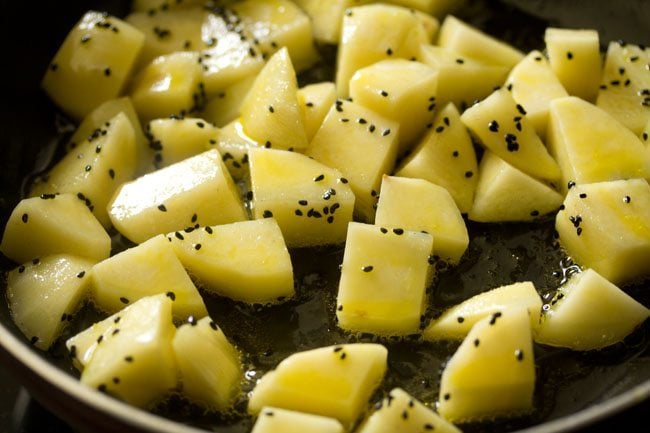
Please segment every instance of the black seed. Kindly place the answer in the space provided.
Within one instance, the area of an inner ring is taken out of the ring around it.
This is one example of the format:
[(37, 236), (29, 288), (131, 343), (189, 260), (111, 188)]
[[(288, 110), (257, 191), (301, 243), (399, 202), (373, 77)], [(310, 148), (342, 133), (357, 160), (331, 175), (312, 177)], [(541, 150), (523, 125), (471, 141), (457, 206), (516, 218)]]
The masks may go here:
[(479, 339), (475, 339), (473, 342), (474, 346), (477, 347), (478, 347), (480, 343)]
[(383, 227), (380, 227), (380, 230), (382, 234), (383, 232), (385, 235), (388, 231), (389, 230)]
[(525, 115), (527, 114), (525, 110), (522, 105), (518, 104), (517, 103), (516, 107), (519, 113), (523, 114), (521, 115)]
[(389, 56), (393, 54), (393, 52), (391, 48), (387, 48), (386, 53)]
[(313, 179), (315, 181), (313, 182), (318, 182), (324, 180), (325, 177), (324, 174), (321, 174), (317, 176)]
[(303, 212), (299, 209), (296, 209), (294, 212), (296, 216), (303, 216)]
[(268, 111), (271, 113), (274, 113), (274, 109), (273, 106), (269, 105), (268, 107)]
[(463, 318), (465, 317), (459, 316), (457, 318), (458, 323), (463, 323), (465, 319)]
[(491, 120), (493, 121), (489, 122), (488, 127), (491, 132), (498, 132), (499, 128), (499, 125), (497, 121), (495, 120)]
[(195, 317), (191, 315), (190, 315), (187, 320), (187, 321), (191, 326), (195, 326), (197, 325), (197, 321)]
[(28, 214), (26, 213), (24, 213), (21, 218), (21, 219), (23, 223), (27, 223), (29, 218)]
[(170, 298), (173, 302), (174, 301), (176, 300), (176, 296), (174, 292), (170, 291), (166, 293), (166, 296)]
[(25, 271), (25, 267), (24, 265), (20, 265), (18, 268), (18, 272), (21, 273), (23, 273)]
[(273, 213), (269, 210), (264, 210), (263, 215), (264, 218), (268, 218), (273, 217)]
[(129, 363), (133, 362), (133, 357), (131, 356), (126, 356), (125, 358), (124, 356), (124, 361), (129, 362)]
[(454, 151), (452, 154), (453, 157), (457, 157), (459, 156), (459, 152), (458, 151)]
[(333, 348), (333, 352), (336, 353), (337, 353), (344, 349), (343, 348), (342, 346), (337, 346)]
[(515, 356), (518, 361), (522, 361), (524, 357), (524, 354), (522, 350), (521, 349), (517, 349), (516, 351), (515, 349)]
[(445, 393), (443, 396), (443, 399), (447, 401), (448, 400), (452, 397), (451, 396), (449, 393)]
[(494, 325), (495, 324), (497, 319), (502, 316), (502, 314), (501, 312), (497, 312), (492, 315), (489, 323), (490, 325)]
[(194, 245), (194, 249), (198, 251), (199, 250), (203, 247), (202, 246), (200, 243), (198, 243)]
[(429, 430), (429, 431), (434, 429), (434, 426), (431, 424), (430, 423), (426, 423), (425, 425), (424, 423), (424, 428), (425, 430)]
[(402, 235), (404, 232), (404, 230), (400, 228), (395, 228), (394, 230), (393, 228), (393, 233), (397, 235)]
[(580, 236), (583, 230), (582, 227), (578, 227), (576, 231), (577, 236)]
[(107, 389), (106, 385), (104, 384), (99, 384), (97, 388), (99, 392), (105, 393)]
[(214, 321), (211, 320), (209, 323), (209, 325), (213, 330), (217, 331), (219, 329), (217, 325)]
[(119, 300), (124, 304), (128, 304), (130, 302), (128, 298), (124, 297), (120, 297)]
[(340, 359), (343, 360), (345, 359), (347, 355), (345, 354), (347, 353), (343, 352), (340, 355)]
[(165, 205), (163, 204), (162, 204), (158, 206), (158, 209), (163, 212), (166, 212), (167, 210)]
[(342, 118), (338, 120), (342, 121), (341, 122), (345, 123), (349, 122), (349, 119), (347, 118)]
[(401, 415), (402, 419), (406, 420), (407, 418), (408, 420), (408, 412), (405, 410), (404, 410)]
[(314, 106), (313, 102), (307, 102), (304, 104), (308, 107), (312, 107)]
[(372, 271), (374, 269), (373, 266), (369, 265), (362, 267), (362, 271), (367, 273)]
[(436, 133), (440, 133), (444, 131), (444, 126), (439, 126), (435, 129)]
[(177, 232), (179, 231), (175, 232), (175, 234), (174, 234), (176, 238), (180, 240), (184, 240), (184, 236), (179, 232)]
[(567, 59), (571, 60), (573, 57), (573, 53), (569, 51), (568, 51), (566, 55), (567, 57)]
[(330, 216), (327, 217), (327, 222), (328, 224), (332, 224), (334, 221), (334, 217), (330, 215)]
[(388, 94), (385, 90), (381, 90), (380, 93), (381, 96), (386, 97), (388, 96)]
[(33, 260), (31, 261), (33, 265), (36, 265), (40, 263), (40, 259), (38, 258), (33, 258), (35, 259), (31, 259)]
[(58, 68), (58, 64), (56, 63), (51, 63), (49, 69), (52, 71), (56, 71)]
[(115, 173), (114, 169), (110, 169), (109, 168), (108, 173), (112, 180), (113, 179), (115, 178)]
[(626, 203), (630, 203), (631, 201), (631, 197), (629, 195), (625, 195), (627, 196), (624, 196), (623, 201)]
[(96, 339), (98, 340), (96, 340), (99, 345), (103, 340), (103, 335), (101, 335)]
[(368, 129), (371, 133), (375, 131), (376, 128), (374, 124), (371, 124)]
[(303, 206), (304, 206), (308, 205), (308, 201), (303, 199), (304, 200), (299, 200), (298, 203)]
[(568, 181), (567, 185), (567, 189), (570, 189), (576, 185), (577, 184), (573, 181), (572, 180)]
[(583, 199), (587, 197), (587, 194), (585, 193), (580, 193), (579, 196), (582, 200)]
[(79, 278), (83, 278), (85, 275), (85, 271), (82, 271), (80, 272), (76, 275), (78, 279)]
[(457, 58), (456, 61), (457, 64), (463, 64), (464, 62), (465, 61), (461, 58)]
[(473, 176), (473, 172), (471, 171), (466, 171), (465, 173), (465, 177), (467, 178), (471, 178)]
[(343, 305), (339, 305), (337, 308), (338, 311), (343, 311)]

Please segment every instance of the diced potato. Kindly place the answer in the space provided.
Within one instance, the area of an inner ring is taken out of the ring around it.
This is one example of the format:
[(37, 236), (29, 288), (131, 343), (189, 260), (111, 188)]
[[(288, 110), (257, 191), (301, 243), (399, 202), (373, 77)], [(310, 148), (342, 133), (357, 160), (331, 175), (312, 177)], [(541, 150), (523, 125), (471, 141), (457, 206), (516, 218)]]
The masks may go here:
[(528, 123), (525, 108), (515, 102), (510, 93), (505, 88), (496, 91), (486, 99), (472, 106), (462, 114), (461, 119), (479, 138), (483, 146), (516, 168), (532, 176), (548, 180), (558, 180), (561, 175), (560, 168), (553, 158), (549, 155), (544, 145), (536, 133), (533, 125)]
[(486, 151), (480, 164), (477, 188), (473, 204), (468, 214), (470, 220), (482, 222), (498, 222), (531, 221), (558, 209), (562, 203), (563, 196), (548, 185), (532, 177), (509, 164), (491, 152)]
[(420, 47), (419, 60), (431, 67), (438, 73), (438, 84), (434, 102), (438, 106), (444, 107), (448, 102), (452, 102), (458, 107), (464, 108), (469, 106), (475, 101), (480, 100), (491, 94), (495, 88), (501, 85), (506, 77), (509, 69), (504, 66), (483, 63), (461, 55), (455, 52), (434, 45), (424, 44)]
[(428, 123), (433, 119), (435, 106), (431, 100), (435, 100), (437, 87), (437, 73), (431, 68), (422, 63), (410, 61), (403, 59), (390, 59), (381, 61), (360, 69), (350, 78), (349, 87), (350, 97), (357, 103), (368, 108), (385, 117), (399, 123), (399, 155), (403, 154), (410, 149), (413, 143), (425, 130)]
[(106, 128), (106, 123), (119, 114), (124, 113), (130, 122), (135, 134), (136, 162), (136, 174), (140, 175), (153, 170), (153, 153), (149, 146), (131, 99), (128, 97), (122, 97), (104, 102), (87, 115), (75, 131), (65, 147), (68, 152), (81, 145), (98, 129), (102, 129)]
[(302, 433), (306, 432), (315, 433), (345, 433), (344, 428), (338, 420), (332, 418), (272, 407), (263, 407), (259, 415), (251, 433)]
[(201, 118), (183, 118), (173, 117), (171, 118), (157, 119), (150, 121), (146, 128), (150, 148), (154, 151), (154, 160), (157, 167), (165, 167), (203, 152), (213, 143), (218, 142), (219, 130), (213, 125)]
[(69, 33), (50, 64), (41, 84), (46, 92), (60, 108), (75, 119), (80, 120), (92, 110), (105, 101), (118, 97), (130, 76), (131, 71), (145, 41), (145, 35), (134, 27), (112, 16), (89, 10)]
[(598, 91), (601, 78), (601, 60), (599, 44), (599, 37), (597, 31), (586, 29), (569, 29), (547, 28), (544, 37), (551, 67), (568, 93), (591, 102), (595, 101)]
[(390, 0), (387, 2), (410, 8), (416, 9), (439, 18), (444, 16), (449, 13), (460, 8), (465, 2), (465, 0)]
[(335, 103), (336, 97), (336, 91), (335, 84), (331, 82), (322, 82), (311, 84), (298, 89), (297, 93), (298, 103), (302, 113), (303, 121), (308, 141), (310, 141), (320, 127), (331, 106)]
[(453, 422), (483, 419), (503, 415), (511, 415), (532, 409), (535, 383), (535, 370), (534, 355), (528, 313), (525, 308), (510, 308), (495, 313), (477, 322), (452, 357), (447, 363), (442, 373), (438, 411), (446, 419)]
[(317, 0), (296, 0), (295, 3), (299, 5), (310, 17), (312, 21), (313, 35), (315, 40), (321, 43), (328, 44), (339, 44), (342, 22), (344, 14), (347, 8), (355, 6), (359, 6), (373, 2), (373, 0), (331, 0), (327, 1)]
[(7, 273), (6, 297), (11, 315), (13, 320), (32, 345), (42, 350), (47, 350), (60, 335), (77, 310), (87, 293), (90, 271), (94, 262), (84, 258), (63, 254), (47, 256), (22, 265)]
[(154, 236), (190, 227), (223, 224), (247, 219), (239, 191), (227, 170), (217, 149), (207, 151), (124, 184), (116, 192), (108, 206), (110, 218), (117, 230), (132, 241), (139, 243)]
[(452, 15), (447, 15), (442, 23), (437, 43), (440, 47), (457, 53), (461, 56), (470, 58), (486, 64), (496, 65), (511, 68), (524, 58), (524, 54), (513, 47), (493, 37), (466, 23)]
[(172, 348), (172, 341), (175, 331), (171, 317), (172, 301), (164, 295), (160, 295), (142, 299), (121, 312), (114, 318), (120, 317), (119, 323), (113, 323), (111, 334), (102, 334), (102, 338), (98, 339), (92, 356), (81, 374), (81, 382), (90, 387), (117, 397), (134, 406), (147, 407), (164, 397), (166, 393), (177, 385), (177, 369)]
[(228, 88), (243, 80), (256, 76), (264, 65), (265, 55), (257, 51), (258, 45), (255, 44), (253, 37), (248, 37), (246, 32), (238, 31), (241, 27), (233, 27), (232, 22), (238, 19), (237, 15), (228, 8), (224, 8), (221, 14), (209, 13), (202, 27), (202, 37), (208, 46), (201, 54), (201, 62), (203, 70), (203, 80), (208, 98), (210, 98), (223, 92)]
[(203, 289), (237, 300), (252, 303), (274, 303), (290, 298), (295, 294), (292, 263), (279, 227), (273, 218), (259, 220), (245, 221), (217, 226), (199, 228), (194, 230), (174, 233), (167, 236), (170, 241), (177, 256), (191, 275), (196, 278)]
[(299, 247), (343, 243), (346, 235), (347, 225), (352, 219), (355, 198), (347, 179), (343, 178), (340, 172), (299, 153), (270, 149), (250, 148), (249, 155), (252, 198), (252, 212), (254, 219), (275, 217), (289, 247)]
[(428, 431), (433, 431), (445, 433), (462, 433), (459, 429), (444, 419), (431, 409), (400, 388), (394, 388), (364, 423), (358, 428), (357, 433), (391, 433), (395, 432), (408, 433), (420, 433)]
[(64, 253), (99, 261), (109, 257), (111, 246), (111, 240), (108, 234), (82, 201), (76, 196), (72, 194), (55, 194), (24, 199), (14, 208), (5, 227), (0, 250), (5, 256), (18, 263), (24, 263), (35, 258)]
[(197, 111), (202, 107), (205, 96), (201, 85), (202, 71), (199, 61), (199, 54), (195, 52), (177, 52), (158, 57), (150, 63), (135, 77), (131, 92), (131, 98), (138, 114), (143, 121), (175, 115), (182, 116)]
[(387, 369), (387, 348), (378, 344), (356, 343), (325, 347), (294, 353), (279, 363), (275, 370), (267, 373), (260, 379), (250, 395), (248, 411), (253, 414), (259, 414), (263, 407), (271, 406), (335, 418), (348, 428), (355, 422), (364, 409), (370, 397), (381, 381)]
[(173, 313), (175, 317), (182, 319), (192, 316), (200, 318), (208, 314), (201, 296), (177, 257), (172, 246), (164, 236), (159, 235), (137, 246), (121, 252), (95, 265), (92, 270), (92, 281), (91, 296), (96, 306), (102, 310), (113, 313), (142, 298), (163, 293), (173, 301)]
[(241, 120), (245, 133), (262, 145), (282, 149), (304, 150), (308, 143), (300, 108), (298, 104), (296, 75), (287, 49), (283, 48), (272, 57), (258, 75), (240, 107), (241, 115)]
[(650, 160), (643, 144), (636, 135), (626, 128), (605, 111), (577, 97), (555, 99), (550, 105), (550, 113), (547, 136), (547, 145), (562, 169), (563, 189), (567, 190), (570, 181), (578, 184), (641, 177), (650, 178)]
[(130, 8), (134, 11), (141, 11), (151, 13), (152, 9), (155, 13), (162, 10), (190, 8), (203, 5), (204, 0), (177, 0), (173, 1), (167, 0), (134, 0)]
[(224, 411), (231, 407), (234, 399), (240, 391), (240, 385), (243, 375), (239, 352), (228, 340), (224, 333), (210, 317), (205, 317), (200, 320), (194, 320), (179, 327), (172, 341), (172, 345), (179, 372), (181, 387), (181, 393), (195, 402), (208, 408)]
[(308, 15), (303, 12), (295, 3), (289, 0), (244, 0), (233, 4), (232, 9), (250, 33), (256, 49), (265, 57), (271, 57), (279, 48), (286, 47), (296, 70), (302, 71), (313, 65), (319, 57), (314, 45), (312, 33), (312, 25)]
[(506, 81), (506, 87), (510, 90), (514, 100), (525, 108), (528, 121), (534, 127), (537, 134), (543, 139), (545, 138), (548, 120), (550, 102), (555, 99), (568, 96), (568, 94), (551, 68), (547, 60), (540, 52), (535, 50), (530, 53), (512, 69)]
[(399, 124), (383, 117), (372, 111), (352, 102), (338, 100), (331, 108), (321, 126), (308, 147), (306, 154), (324, 164), (337, 169), (348, 179), (355, 196), (355, 212), (363, 219), (370, 222), (374, 220), (375, 208), (382, 175), (392, 172), (394, 166), (398, 147)]
[(650, 275), (650, 200), (650, 186), (644, 179), (631, 179), (572, 186), (565, 199), (564, 207), (556, 216), (556, 226), (561, 244), (576, 262), (584, 267), (591, 268), (616, 285), (636, 278)]
[(72, 151), (65, 155), (39, 182), (35, 183), (30, 193), (31, 196), (50, 195), (56, 193), (69, 193), (76, 194), (78, 198), (84, 202), (103, 226), (109, 228), (111, 224), (106, 207), (116, 189), (124, 182), (131, 180), (135, 174), (137, 153), (134, 128), (125, 113), (120, 113), (95, 130), (81, 143)]
[(591, 350), (606, 347), (621, 341), (637, 327), (650, 317), (650, 310), (642, 305), (616, 286), (590, 268), (583, 272), (574, 274), (565, 285), (560, 288), (551, 301), (549, 307), (542, 316), (541, 325), (535, 338), (536, 342), (554, 346), (567, 347), (573, 350)]
[(196, 51), (202, 49), (206, 45), (202, 42), (201, 27), (206, 18), (207, 12), (201, 6), (182, 10), (154, 10), (154, 12), (137, 10), (128, 15), (125, 20), (145, 35), (143, 48), (138, 60), (138, 69), (148, 64), (155, 58), (176, 52), (189, 50)]
[(201, 116), (215, 125), (219, 127), (225, 127), (230, 123), (236, 120), (240, 114), (240, 109), (243, 101), (255, 82), (257, 75), (253, 74), (229, 86), (210, 99), (205, 106)]
[(235, 120), (220, 129), (217, 139), (215, 143), (210, 142), (210, 148), (216, 148), (222, 156), (223, 163), (227, 168), (234, 180), (242, 180), (249, 172), (249, 162), (248, 151), (250, 148), (259, 147), (257, 142), (251, 138), (247, 136), (243, 130), (243, 126), (239, 120)]
[(459, 113), (453, 104), (449, 103), (437, 114), (434, 120), (430, 125), (429, 131), (411, 153), (402, 162), (396, 171), (397, 176), (413, 178), (420, 178), (441, 186), (448, 190), (461, 212), (466, 213), (471, 209), (478, 176), (477, 159), (473, 144), (465, 126), (461, 121)]
[(452, 197), (446, 189), (422, 179), (418, 179), (395, 177), (385, 175), (382, 181), (375, 221), (375, 225), (391, 228), (397, 227), (412, 231), (423, 231), (432, 235), (433, 239), (433, 247), (431, 253), (443, 260), (454, 264), (459, 262), (469, 244), (469, 238), (466, 226), (461, 214)]
[(608, 47), (602, 81), (596, 104), (610, 114), (628, 128), (638, 135), (650, 121), (650, 56), (650, 50), (634, 45), (611, 42)]
[(401, 228), (382, 228), (375, 226), (353, 222), (349, 224), (337, 298), (337, 316), (339, 326), (346, 331), (370, 333), (389, 336), (415, 334), (418, 330), (421, 316), (425, 309), (425, 290), (433, 274), (430, 258), (433, 242), (432, 236), (426, 233), (407, 231)]
[(423, 332), (423, 336), (427, 341), (464, 339), (476, 322), (499, 311), (515, 308), (523, 308), (527, 310), (531, 329), (536, 330), (539, 326), (542, 307), (542, 300), (532, 282), (520, 282), (495, 288), (472, 297), (444, 311), (442, 315), (431, 322)]
[(347, 9), (343, 18), (340, 43), (338, 51), (336, 74), (336, 83), (338, 96), (343, 98), (348, 96), (348, 82), (357, 70), (381, 60), (392, 58), (413, 59), (418, 55), (420, 44), (432, 42), (420, 18), (407, 8), (382, 4), (372, 4)]

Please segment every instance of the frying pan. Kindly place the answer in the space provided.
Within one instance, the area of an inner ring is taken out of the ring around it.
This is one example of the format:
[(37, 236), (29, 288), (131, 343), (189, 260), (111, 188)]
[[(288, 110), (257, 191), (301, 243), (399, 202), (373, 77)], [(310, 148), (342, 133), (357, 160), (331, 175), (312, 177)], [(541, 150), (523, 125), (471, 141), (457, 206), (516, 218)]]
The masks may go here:
[[(6, 57), (2, 64), (2, 110), (0, 114), (0, 226), (4, 224), (24, 190), (25, 176), (45, 167), (57, 155), (58, 131), (68, 124), (38, 87), (43, 71), (69, 29), (88, 8), (107, 11), (118, 16), (126, 15), (129, 1), (105, 1), (27, 2), (1, 1), (0, 19)], [(502, 421), (490, 427), (482, 424), (463, 426), (464, 431), (517, 431), (531, 433), (570, 432), (626, 411), (641, 414), (650, 401), (650, 334), (647, 322), (621, 344), (595, 353), (580, 353), (537, 346), (538, 380), (535, 414), (525, 418)], [(244, 432), (251, 423), (241, 417), (206, 416), (174, 397), (154, 413), (144, 412), (80, 385), (61, 344), (45, 354), (31, 348), (13, 324), (4, 301), (0, 303), (0, 361), (40, 403), (80, 431), (195, 432), (204, 427), (223, 433)], [(347, 336), (336, 330), (332, 317), (341, 247), (292, 253), (298, 286), (298, 299), (284, 306), (256, 310), (219, 298), (207, 298), (208, 307), (227, 334), (248, 353), (249, 390), (255, 379), (291, 352), (316, 346), (352, 340), (367, 341), (369, 336)], [(482, 290), (519, 279), (530, 279), (544, 292), (558, 286), (567, 265), (560, 250), (551, 242), (553, 225), (551, 219), (534, 224), (481, 225), (468, 224), (472, 241), (464, 261), (458, 268), (441, 271), (439, 283), (431, 294), (432, 303), (443, 309)], [(486, 1), (470, 0), (459, 16), (524, 50), (543, 47), (542, 34), (546, 25), (596, 28), (603, 42), (620, 39), (650, 45), (650, 3), (643, 0), (620, 2), (601, 1), (521, 0)], [(405, 384), (419, 397), (434, 401), (440, 368), (455, 347), (418, 342), (383, 341), (390, 349), (389, 372), (384, 388)], [(647, 281), (624, 288), (644, 305), (650, 306), (650, 287)], [(95, 318), (92, 311), (82, 311), (75, 325), (79, 330)], [(0, 269), (9, 270), (15, 265), (0, 256)], [(259, 341), (276, 341), (274, 346), (261, 346)]]

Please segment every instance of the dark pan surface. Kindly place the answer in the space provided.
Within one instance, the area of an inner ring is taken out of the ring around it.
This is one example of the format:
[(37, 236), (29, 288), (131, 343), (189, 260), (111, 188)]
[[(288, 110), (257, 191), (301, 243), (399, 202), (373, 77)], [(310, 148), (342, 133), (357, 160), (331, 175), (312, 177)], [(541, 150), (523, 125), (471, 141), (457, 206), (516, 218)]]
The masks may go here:
[[(48, 164), (57, 148), (57, 127), (65, 123), (38, 87), (42, 73), (68, 30), (89, 6), (123, 16), (128, 8), (128, 1), (69, 2), (39, 2), (38, 7), (24, 2), (2, 2), (2, 30), (9, 54), (3, 67), (10, 78), (2, 81), (3, 89), (0, 144), (0, 224), (4, 225), (11, 210), (19, 200), (25, 175)], [(271, 308), (253, 308), (215, 297), (206, 297), (209, 309), (226, 333), (248, 356), (247, 390), (253, 387), (255, 379), (294, 351), (347, 341), (376, 341), (368, 335), (350, 336), (339, 331), (334, 321), (334, 304), (342, 246), (316, 250), (301, 250), (292, 252), (298, 285), (298, 298), (285, 305)], [(581, 353), (536, 346), (537, 373), (536, 410), (532, 415), (488, 425), (467, 425), (462, 428), (465, 432), (514, 431), (563, 417), (602, 403), (602, 409), (576, 418), (578, 424), (604, 416), (632, 402), (650, 398), (650, 323), (644, 326), (620, 344), (599, 352)], [(569, 264), (554, 244), (552, 218), (535, 224), (488, 225), (469, 223), (471, 244), (463, 263), (455, 269), (440, 269), (440, 282), (431, 290), (430, 315), (484, 290), (516, 281), (532, 280), (544, 295), (559, 285)], [(650, 3), (642, 0), (615, 3), (606, 1), (486, 1), (471, 1), (459, 16), (525, 50), (543, 47), (542, 34), (547, 25), (597, 28), (601, 33), (601, 42), (623, 38), (631, 42), (650, 44)], [(457, 346), (414, 341), (380, 341), (389, 347), (389, 373), (380, 392), (399, 385), (425, 401), (435, 401), (440, 370)], [(90, 415), (73, 402), (62, 406), (59, 400), (66, 393), (48, 388), (47, 380), (33, 377), (11, 350), (1, 349), (0, 354), (28, 386), (49, 391), (39, 393), (47, 406), (54, 408), (76, 425), (86, 428), (111, 419), (112, 415)], [(173, 419), (221, 432), (243, 432), (250, 428), (250, 421), (242, 415), (246, 402), (241, 400), (237, 411), (229, 416), (207, 415), (175, 396), (156, 411)], [(61, 343), (48, 353), (32, 352), (65, 372), (76, 375)], [(645, 305), (650, 307), (650, 288), (647, 282), (624, 287), (630, 294)], [(0, 322), (12, 333), (25, 341), (10, 320), (5, 302), (0, 302)], [(88, 307), (74, 322), (74, 329), (82, 329), (98, 316)], [(16, 20), (26, 23), (24, 32), (10, 34)], [(321, 70), (302, 77), (303, 81), (329, 75)], [(631, 399), (629, 390), (639, 384), (644, 384), (637, 397)], [(5, 271), (14, 265), (3, 258), (0, 264)], [(551, 424), (544, 431), (559, 431)]]

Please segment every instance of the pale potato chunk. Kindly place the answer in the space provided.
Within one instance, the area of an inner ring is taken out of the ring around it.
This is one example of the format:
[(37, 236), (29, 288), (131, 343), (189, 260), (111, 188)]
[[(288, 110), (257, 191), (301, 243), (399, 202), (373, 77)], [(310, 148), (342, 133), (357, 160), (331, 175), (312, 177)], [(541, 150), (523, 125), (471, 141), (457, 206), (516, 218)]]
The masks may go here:
[(201, 296), (177, 257), (172, 246), (164, 236), (159, 235), (137, 246), (121, 252), (95, 265), (92, 270), (92, 281), (91, 296), (96, 306), (102, 310), (113, 313), (142, 298), (163, 293), (173, 301), (173, 313), (175, 317), (182, 319), (192, 316), (200, 318), (208, 314)]
[(548, 345), (566, 347), (576, 350), (591, 350), (606, 347), (621, 341), (637, 327), (650, 317), (650, 310), (642, 305), (616, 286), (590, 268), (583, 272), (574, 274), (564, 286), (560, 287), (543, 315), (535, 341)]
[(438, 406), (439, 413), (446, 419), (453, 422), (485, 419), (500, 415), (507, 415), (529, 411), (533, 406), (533, 394), (535, 386), (535, 362), (528, 313), (525, 308), (511, 308), (496, 312), (476, 323), (455, 353), (447, 363), (442, 373)]
[(6, 296), (12, 318), (20, 330), (29, 340), (32, 345), (42, 350), (47, 350), (59, 336), (73, 317), (87, 293), (90, 271), (95, 262), (82, 258), (64, 254), (47, 256), (20, 266), (7, 274)]
[(575, 261), (584, 267), (591, 268), (614, 284), (621, 284), (635, 278), (649, 275), (650, 268), (650, 186), (644, 179), (631, 179), (572, 186), (565, 199), (564, 207), (556, 216), (556, 226), (561, 244)]
[(387, 369), (387, 350), (383, 345), (358, 343), (325, 347), (294, 353), (279, 363), (275, 370), (268, 372), (260, 379), (250, 395), (248, 410), (251, 414), (259, 414), (263, 407), (271, 406), (335, 418), (348, 428), (355, 422), (364, 409), (370, 397), (381, 381)]
[(337, 298), (337, 318), (340, 327), (350, 332), (366, 332), (382, 335), (408, 335), (418, 332), (421, 317), (425, 309), (425, 290), (433, 273), (430, 258), (433, 240), (431, 235), (419, 232), (407, 231), (401, 228), (387, 228), (353, 222), (349, 224)]
[(422, 179), (418, 179), (384, 176), (382, 182), (375, 221), (375, 225), (391, 228), (397, 227), (412, 231), (423, 231), (432, 235), (433, 243), (432, 254), (445, 261), (455, 264), (459, 262), (469, 244), (469, 238), (466, 226), (461, 214), (452, 197), (446, 189)]
[(111, 246), (111, 240), (108, 234), (90, 211), (84, 202), (72, 194), (49, 194), (44, 196), (24, 199), (14, 208), (5, 228), (0, 249), (5, 256), (18, 263), (24, 263), (30, 260), (48, 255), (64, 253), (99, 261), (109, 257)]
[(320, 127), (331, 106), (335, 103), (336, 97), (336, 91), (335, 84), (331, 82), (322, 82), (311, 84), (298, 89), (297, 95), (299, 106), (301, 109), (305, 129), (308, 141), (310, 141)]
[(170, 117), (172, 118), (156, 119), (147, 124), (146, 131), (149, 142), (149, 147), (155, 152), (153, 158), (157, 167), (165, 167), (203, 152), (218, 140), (219, 132), (218, 128), (201, 118), (187, 118)]
[(302, 433), (306, 432), (315, 433), (345, 433), (344, 428), (338, 420), (328, 417), (272, 407), (263, 407), (259, 415), (251, 433)]
[(42, 82), (42, 86), (46, 92), (60, 108), (75, 119), (80, 120), (101, 103), (119, 96), (128, 80), (133, 67), (145, 41), (145, 35), (140, 31), (129, 24), (105, 13), (88, 11), (69, 33), (48, 67)]
[(551, 67), (568, 93), (591, 102), (595, 101), (598, 91), (601, 78), (601, 61), (598, 31), (587, 29), (569, 29), (547, 28), (544, 37)]
[(294, 296), (294, 285), (292, 263), (279, 227), (274, 219), (262, 219), (202, 228), (169, 234), (168, 238), (177, 256), (191, 275), (196, 278), (203, 289), (244, 302), (265, 304), (279, 302)]
[(222, 224), (248, 219), (242, 203), (240, 193), (229, 174), (217, 150), (210, 150), (124, 184), (116, 192), (108, 206), (110, 218), (117, 230), (134, 242), (142, 242), (158, 234), (163, 234), (189, 227)]
[(211, 409), (225, 411), (231, 407), (235, 398), (240, 391), (240, 385), (243, 375), (239, 352), (228, 340), (224, 333), (211, 318), (206, 316), (200, 320), (193, 320), (179, 327), (172, 341), (172, 345), (176, 362), (178, 366), (182, 394), (199, 404)]

